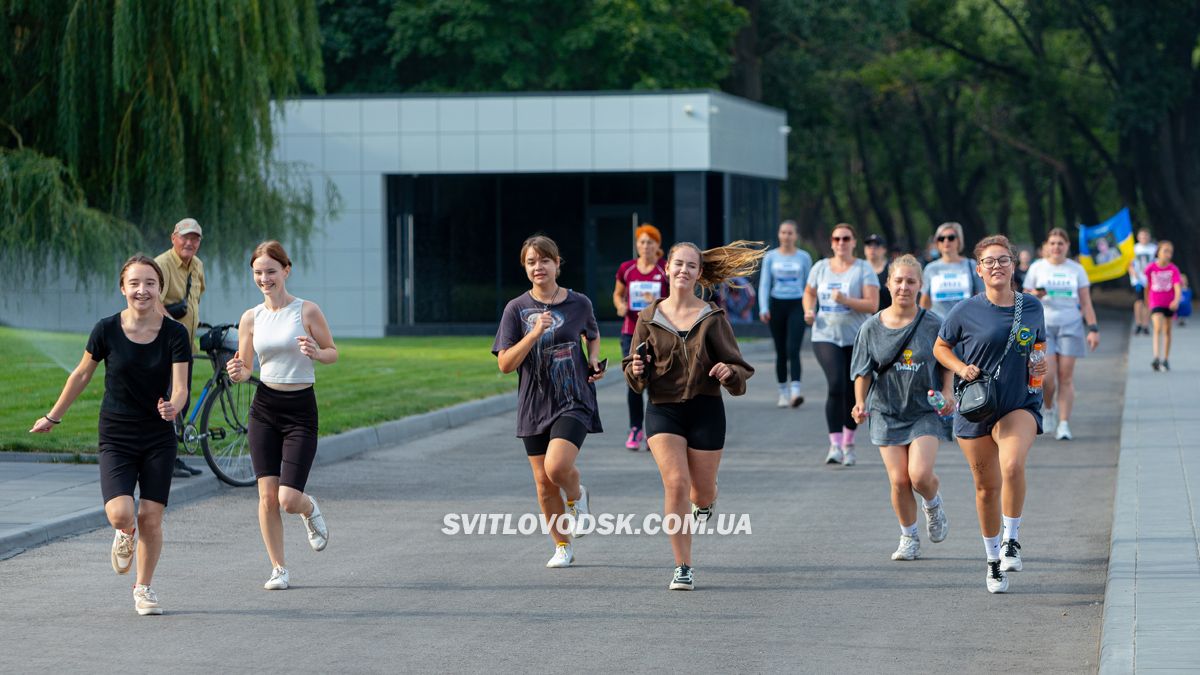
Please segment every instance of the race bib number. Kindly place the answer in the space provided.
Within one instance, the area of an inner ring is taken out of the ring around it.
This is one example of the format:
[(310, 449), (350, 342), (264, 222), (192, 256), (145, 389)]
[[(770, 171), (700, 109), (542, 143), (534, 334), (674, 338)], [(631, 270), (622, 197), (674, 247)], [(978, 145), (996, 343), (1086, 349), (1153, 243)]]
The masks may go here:
[(834, 281), (832, 282), (822, 282), (818, 287), (818, 301), (820, 311), (826, 313), (847, 313), (850, 311), (849, 307), (833, 301), (833, 292), (840, 290), (845, 294), (842, 283)]
[(632, 281), (629, 286), (630, 300), (630, 310), (639, 311), (649, 306), (652, 302), (660, 297), (661, 289), (661, 282), (655, 281)]
[(1054, 272), (1045, 281), (1043, 287), (1048, 298), (1063, 299), (1076, 299), (1078, 295), (1078, 278), (1073, 274), (1065, 272)]
[(773, 264), (772, 269), (772, 273), (778, 283), (785, 285), (792, 285), (800, 283), (801, 264), (791, 261), (778, 261)]
[(931, 282), (930, 297), (937, 302), (948, 302), (964, 300), (970, 297), (971, 287), (970, 279), (967, 274), (960, 272), (943, 272), (933, 276)]

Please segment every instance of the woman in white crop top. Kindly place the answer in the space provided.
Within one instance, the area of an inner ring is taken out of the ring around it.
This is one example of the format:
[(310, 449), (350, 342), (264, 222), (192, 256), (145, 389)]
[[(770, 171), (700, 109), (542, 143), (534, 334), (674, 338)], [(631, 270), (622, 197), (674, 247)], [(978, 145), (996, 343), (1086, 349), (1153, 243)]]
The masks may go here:
[(257, 246), (250, 260), (255, 283), (263, 293), (264, 303), (245, 311), (239, 323), (239, 350), (227, 364), (228, 375), (237, 383), (250, 379), (255, 354), (259, 358), (261, 387), (257, 388), (248, 421), (248, 439), (259, 491), (258, 521), (273, 569), (265, 589), (282, 590), (289, 586), (289, 575), (285, 564), (283, 528), (280, 510), (300, 515), (311, 547), (316, 551), (325, 549), (330, 534), (316, 501), (303, 491), (317, 451), (318, 417), (314, 389), (314, 362), (333, 364), (339, 356), (324, 314), (315, 303), (288, 294), (285, 284), (291, 270), (291, 261), (278, 241), (267, 241)]

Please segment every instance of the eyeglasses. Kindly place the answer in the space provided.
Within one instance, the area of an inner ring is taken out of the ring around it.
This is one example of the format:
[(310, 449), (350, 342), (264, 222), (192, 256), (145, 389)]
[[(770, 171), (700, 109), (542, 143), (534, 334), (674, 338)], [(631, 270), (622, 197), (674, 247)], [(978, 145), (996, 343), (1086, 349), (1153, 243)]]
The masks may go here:
[(958, 238), (956, 234), (937, 235), (936, 239), (939, 243), (947, 241), (956, 241)]
[(853, 241), (853, 236), (835, 236), (831, 238), (832, 242), (836, 243)]
[(1010, 256), (999, 256), (1001, 257), (994, 258), (990, 257), (981, 259), (979, 262), (984, 268), (991, 269), (998, 267), (1006, 267), (1012, 264), (1014, 259)]

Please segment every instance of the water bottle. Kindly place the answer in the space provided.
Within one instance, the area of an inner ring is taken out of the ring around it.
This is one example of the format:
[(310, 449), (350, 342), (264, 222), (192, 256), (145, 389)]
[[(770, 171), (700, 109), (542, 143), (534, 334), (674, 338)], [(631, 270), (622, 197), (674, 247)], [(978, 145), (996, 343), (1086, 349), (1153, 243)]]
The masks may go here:
[(942, 415), (946, 407), (947, 403), (946, 399), (940, 391), (932, 389), (927, 391), (927, 400), (939, 415)]
[(1041, 391), (1043, 384), (1043, 377), (1033, 374), (1032, 369), (1038, 364), (1043, 362), (1046, 357), (1046, 344), (1043, 342), (1034, 344), (1029, 356), (1030, 373), (1028, 383), (1028, 393), (1036, 393)]

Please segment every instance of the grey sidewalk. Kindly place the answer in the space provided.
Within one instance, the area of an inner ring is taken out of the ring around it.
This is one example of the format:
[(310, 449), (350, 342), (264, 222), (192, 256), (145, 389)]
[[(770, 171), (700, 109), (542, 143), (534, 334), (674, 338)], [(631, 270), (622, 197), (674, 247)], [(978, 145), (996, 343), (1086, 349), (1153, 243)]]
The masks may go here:
[(1170, 373), (1153, 372), (1150, 365), (1152, 358), (1150, 337), (1132, 338), (1129, 358), (1101, 647), (1101, 673), (1154, 672), (1169, 669), (1200, 669), (1200, 481), (1200, 416), (1196, 407), (1200, 385), (1200, 325), (1174, 329)]

